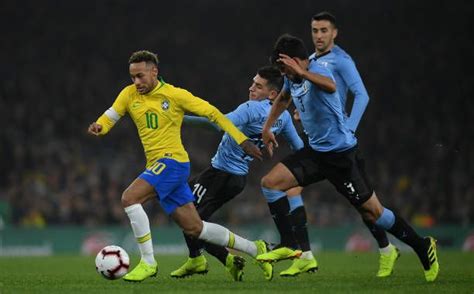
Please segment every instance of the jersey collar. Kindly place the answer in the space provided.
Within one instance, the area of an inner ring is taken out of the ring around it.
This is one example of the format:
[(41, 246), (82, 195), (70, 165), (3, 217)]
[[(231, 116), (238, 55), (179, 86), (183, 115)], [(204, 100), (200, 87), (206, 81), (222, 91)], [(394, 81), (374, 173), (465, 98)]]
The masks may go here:
[(158, 78), (158, 83), (153, 90), (148, 93), (147, 95), (152, 94), (159, 90), (160, 89), (166, 84), (164, 80), (160, 75)]
[(328, 50), (330, 51), (327, 51), (320, 55), (316, 55), (316, 53), (314, 53), (310, 56), (312, 56), (311, 59), (312, 60), (316, 60), (324, 56), (329, 54), (329, 52), (330, 54), (332, 50)]

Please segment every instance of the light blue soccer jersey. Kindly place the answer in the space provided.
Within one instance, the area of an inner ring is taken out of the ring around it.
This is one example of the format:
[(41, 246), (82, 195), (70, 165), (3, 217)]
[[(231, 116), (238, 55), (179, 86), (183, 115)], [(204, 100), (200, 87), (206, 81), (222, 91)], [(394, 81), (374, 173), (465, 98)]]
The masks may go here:
[[(259, 147), (263, 149), (262, 134), (263, 126), (270, 112), (271, 106), (270, 100), (266, 99), (261, 101), (248, 101), (240, 105), (233, 111), (226, 115), (235, 125)], [(249, 165), (253, 157), (246, 155), (240, 146), (226, 133), (225, 133), (218, 147), (217, 152), (212, 159), (211, 163), (213, 167), (233, 174), (244, 175), (248, 173)], [(304, 144), (298, 135), (289, 112), (285, 111), (280, 116), (273, 125), (271, 130), (275, 135), (282, 134), (293, 151), (303, 148)]]
[[(345, 125), (345, 119), (341, 101), (337, 92), (329, 93), (324, 91), (310, 81), (304, 80), (300, 83), (294, 83), (285, 76), (283, 90), (290, 93), (293, 99), (295, 106), (299, 112), (301, 121), (309, 140), (309, 144), (314, 150), (322, 152), (342, 152), (358, 144), (353, 132)], [(326, 76), (334, 80), (334, 78), (329, 70), (317, 61), (312, 60), (309, 65), (308, 71), (318, 74)]]
[[(369, 100), (369, 96), (353, 60), (343, 49), (336, 45), (330, 51), (319, 56), (314, 53), (310, 55), (309, 60), (313, 61), (317, 60), (322, 65), (327, 67), (333, 75), (335, 79), (337, 90), (339, 94), (343, 108), (343, 112), (346, 119), (346, 123), (349, 129), (355, 132), (365, 110)], [(350, 117), (348, 117), (345, 111), (347, 94), (348, 90), (354, 95), (354, 104), (353, 104)]]

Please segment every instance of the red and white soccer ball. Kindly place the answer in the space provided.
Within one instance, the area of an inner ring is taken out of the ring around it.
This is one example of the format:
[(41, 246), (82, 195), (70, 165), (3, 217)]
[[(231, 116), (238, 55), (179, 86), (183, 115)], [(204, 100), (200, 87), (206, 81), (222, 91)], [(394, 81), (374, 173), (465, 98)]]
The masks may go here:
[(96, 257), (95, 261), (96, 267), (97, 272), (103, 276), (104, 278), (112, 280), (121, 278), (128, 272), (129, 266), (129, 257), (126, 251), (122, 248), (118, 246), (113, 245), (109, 245), (100, 250)]

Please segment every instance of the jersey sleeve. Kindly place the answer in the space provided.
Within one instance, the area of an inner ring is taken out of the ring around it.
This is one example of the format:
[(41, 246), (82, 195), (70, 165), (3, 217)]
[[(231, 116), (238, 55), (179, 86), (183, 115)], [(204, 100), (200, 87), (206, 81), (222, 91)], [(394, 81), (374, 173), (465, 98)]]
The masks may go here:
[(190, 112), (200, 116), (206, 117), (212, 122), (216, 124), (223, 130), (229, 134), (239, 145), (243, 142), (248, 139), (230, 120), (215, 107), (208, 102), (191, 94), (191, 93), (183, 89), (179, 89), (175, 96), (184, 110)]
[(351, 131), (355, 132), (360, 121), (363, 115), (369, 101), (369, 97), (366, 89), (364, 85), (361, 77), (353, 61), (349, 58), (343, 58), (339, 60), (338, 69), (339, 73), (348, 87), (350, 92), (354, 95), (354, 100), (351, 112), (348, 118), (346, 123), (348, 127)]
[(98, 118), (96, 122), (102, 126), (102, 131), (101, 129), (100, 135), (104, 135), (108, 133), (119, 119), (126, 114), (127, 110), (127, 104), (129, 97), (129, 88), (124, 88), (117, 97), (112, 106), (107, 110)]
[(296, 151), (304, 147), (304, 143), (301, 138), (298, 134), (291, 118), (291, 115), (287, 112), (289, 111), (285, 111), (284, 114), (285, 115), (284, 122), (285, 122), (282, 130), (282, 134), (289, 145), (292, 151)]
[(252, 106), (251, 102), (245, 102), (237, 107), (235, 110), (227, 114), (226, 113), (226, 117), (236, 126), (239, 127), (247, 124), (251, 121), (252, 113)]

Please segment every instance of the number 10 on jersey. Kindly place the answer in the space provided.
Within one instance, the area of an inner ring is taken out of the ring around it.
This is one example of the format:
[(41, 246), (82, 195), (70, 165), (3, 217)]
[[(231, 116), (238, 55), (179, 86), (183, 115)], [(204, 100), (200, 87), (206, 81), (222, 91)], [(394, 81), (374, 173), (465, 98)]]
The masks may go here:
[(156, 113), (152, 112), (147, 112), (146, 115), (146, 122), (147, 128), (156, 129), (158, 128), (158, 116)]

